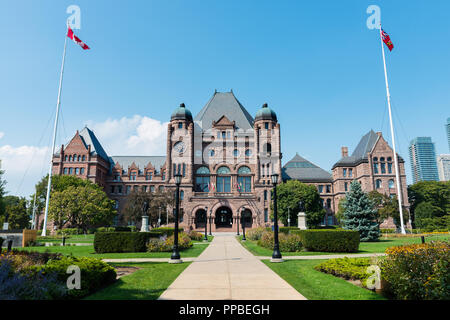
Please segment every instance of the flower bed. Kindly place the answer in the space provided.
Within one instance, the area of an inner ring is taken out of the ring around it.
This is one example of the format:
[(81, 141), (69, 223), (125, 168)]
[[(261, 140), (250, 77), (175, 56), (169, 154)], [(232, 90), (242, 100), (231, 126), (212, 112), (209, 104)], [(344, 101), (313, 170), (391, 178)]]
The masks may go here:
[(370, 258), (349, 258), (346, 257), (342, 258), (330, 259), (314, 267), (316, 270), (346, 279), (347, 280), (360, 280), (363, 286), (366, 286), (366, 279), (372, 274), (367, 272), (367, 268), (372, 264)]
[[(168, 237), (165, 235), (159, 238), (151, 238), (147, 245), (147, 252), (169, 252), (173, 250), (174, 240), (174, 235)], [(193, 246), (191, 239), (187, 234), (183, 233), (178, 233), (178, 249), (181, 250), (187, 249)]]
[(447, 242), (431, 242), (424, 244), (416, 244), (404, 246), (393, 247), (386, 249), (387, 256), (380, 262), (381, 274), (382, 279), (387, 282), (386, 292), (392, 295), (397, 299), (406, 300), (450, 300), (450, 244)]
[[(279, 233), (278, 235), (279, 243), (279, 247), (280, 251), (289, 252), (298, 252), (302, 250), (302, 245), (301, 240), (299, 235), (295, 234), (291, 234)], [(269, 249), (273, 249), (274, 243), (274, 233), (270, 231), (264, 231), (261, 236), (261, 237), (257, 242), (259, 246)]]

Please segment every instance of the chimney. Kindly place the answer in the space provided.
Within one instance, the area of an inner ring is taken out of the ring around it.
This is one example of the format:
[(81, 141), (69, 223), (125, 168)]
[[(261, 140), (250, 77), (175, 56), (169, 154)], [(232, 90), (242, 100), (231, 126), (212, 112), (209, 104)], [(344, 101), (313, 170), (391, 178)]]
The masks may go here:
[(342, 157), (348, 157), (348, 147), (343, 147), (345, 146), (341, 147), (341, 151)]

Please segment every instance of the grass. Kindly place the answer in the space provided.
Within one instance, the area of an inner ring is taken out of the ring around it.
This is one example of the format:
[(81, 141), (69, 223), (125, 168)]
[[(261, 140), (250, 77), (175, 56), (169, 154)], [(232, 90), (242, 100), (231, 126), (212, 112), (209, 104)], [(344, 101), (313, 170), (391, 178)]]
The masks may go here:
[[(382, 236), (378, 242), (361, 242), (359, 246), (359, 251), (352, 254), (369, 253), (384, 253), (388, 247), (397, 246), (408, 244), (421, 243), (421, 239), (420, 236), (414, 237), (407, 237), (403, 238), (395, 237), (389, 237)], [(240, 243), (253, 254), (257, 256), (272, 256), (273, 251), (264, 247), (258, 246), (256, 241), (247, 240)], [(282, 252), (282, 255), (287, 256), (298, 256), (319, 255), (342, 254), (350, 254), (348, 253), (322, 252), (304, 251), (299, 252)], [(449, 241), (450, 237), (449, 235), (430, 235), (425, 238), (427, 242), (434, 240)], [(241, 240), (242, 236), (238, 239)]]
[(113, 264), (113, 266), (129, 266), (141, 268), (139, 270), (129, 275), (123, 276), (113, 284), (85, 298), (85, 300), (156, 300), (170, 285), (190, 263), (173, 264), (163, 263), (135, 263), (131, 264), (128, 263), (124, 264)]
[[(88, 234), (86, 235), (72, 235), (66, 236), (66, 238), (65, 242), (68, 243), (93, 243), (94, 241), (94, 234)], [(49, 236), (45, 237), (39, 236), (37, 238), (37, 242), (41, 242), (43, 243), (47, 242), (56, 243), (62, 243), (62, 236)]]
[[(125, 253), (105, 253), (99, 254), (95, 253), (93, 244), (88, 246), (53, 246), (47, 247), (43, 246), (19, 248), (17, 249), (21, 250), (41, 252), (61, 253), (65, 255), (82, 256), (93, 257), (103, 259), (109, 259), (140, 258), (170, 258), (172, 252), (147, 252)], [(196, 257), (202, 253), (205, 248), (210, 244), (208, 243), (200, 241), (193, 241), (194, 244), (191, 248), (180, 251), (181, 257)], [(211, 239), (214, 237), (207, 237)]]
[(317, 271), (313, 267), (327, 260), (288, 260), (282, 263), (272, 263), (268, 260), (261, 260), (265, 264), (309, 300), (385, 300), (385, 298), (378, 294), (369, 290), (359, 287), (348, 282), (343, 279)]

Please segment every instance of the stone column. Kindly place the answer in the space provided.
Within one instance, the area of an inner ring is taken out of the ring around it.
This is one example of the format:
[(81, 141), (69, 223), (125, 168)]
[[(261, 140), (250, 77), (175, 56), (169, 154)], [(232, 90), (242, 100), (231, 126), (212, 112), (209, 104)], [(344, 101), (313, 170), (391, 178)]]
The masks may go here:
[(301, 230), (305, 230), (307, 229), (306, 222), (306, 216), (305, 212), (299, 212), (298, 215), (298, 228)]

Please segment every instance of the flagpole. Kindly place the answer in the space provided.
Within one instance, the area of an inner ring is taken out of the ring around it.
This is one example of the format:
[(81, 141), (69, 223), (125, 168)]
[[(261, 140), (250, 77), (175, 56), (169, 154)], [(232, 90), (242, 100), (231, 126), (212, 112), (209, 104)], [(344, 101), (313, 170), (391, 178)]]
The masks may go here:
[(383, 62), (386, 88), (388, 105), (389, 116), (390, 122), (390, 126), (392, 141), (394, 157), (394, 161), (396, 177), (396, 181), (399, 209), (400, 216), (401, 232), (402, 234), (406, 234), (404, 226), (403, 218), (402, 203), (402, 192), (400, 188), (400, 180), (398, 164), (395, 141), (394, 131), (392, 117), (391, 108), (390, 95), (388, 81), (384, 49), (381, 24), (380, 25), (380, 39), (382, 51)]
[(56, 110), (56, 114), (53, 133), (53, 138), (51, 151), (50, 158), (50, 164), (48, 178), (48, 183), (47, 187), (46, 200), (44, 216), (43, 230), (41, 235), (46, 237), (46, 231), (48, 212), (51, 184), (52, 176), (53, 158), (55, 146), (56, 137), (58, 121), (59, 116), (60, 102), (63, 76), (65, 60), (66, 52), (67, 40), (67, 36), (65, 36), (64, 50), (63, 53), (61, 69), (60, 74), (59, 87), (57, 101)]

